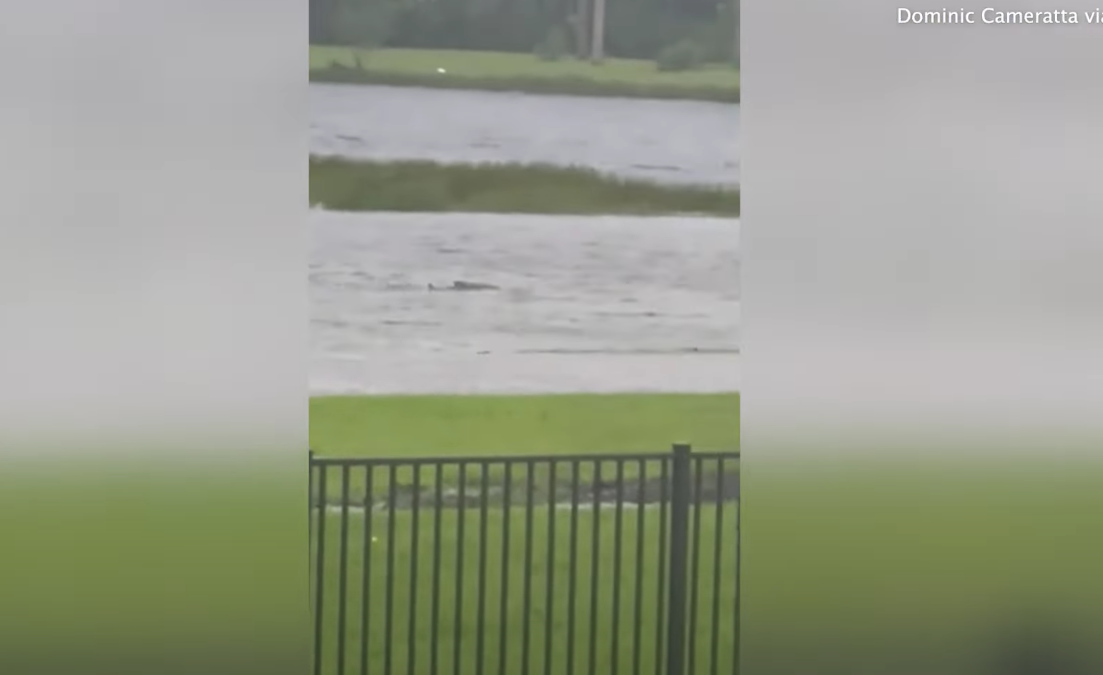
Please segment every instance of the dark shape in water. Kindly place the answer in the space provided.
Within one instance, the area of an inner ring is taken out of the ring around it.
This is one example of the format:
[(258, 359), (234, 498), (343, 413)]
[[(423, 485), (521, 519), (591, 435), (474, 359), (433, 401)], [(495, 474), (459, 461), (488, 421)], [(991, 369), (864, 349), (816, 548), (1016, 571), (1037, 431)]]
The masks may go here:
[(428, 284), (428, 290), (433, 291), (473, 291), (496, 290), (500, 290), (500, 287), (492, 284), (458, 280), (453, 282), (451, 286), (436, 286), (432, 283)]

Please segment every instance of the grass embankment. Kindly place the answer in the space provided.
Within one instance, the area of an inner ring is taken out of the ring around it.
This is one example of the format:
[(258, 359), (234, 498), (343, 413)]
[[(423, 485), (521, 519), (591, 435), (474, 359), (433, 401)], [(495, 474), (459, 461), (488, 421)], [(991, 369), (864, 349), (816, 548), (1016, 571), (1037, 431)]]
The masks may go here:
[(376, 457), (491, 455), (639, 452), (664, 452), (675, 442), (690, 442), (700, 450), (730, 450), (738, 447), (740, 430), (739, 394), (587, 394), (516, 396), (330, 396), (313, 398), (310, 402), (310, 443), (319, 456)]
[[(626, 59), (608, 59), (599, 65), (572, 59), (544, 61), (531, 54), (444, 50), (387, 49), (367, 51), (342, 47), (310, 46), (310, 80), (323, 82), (470, 89), (587, 96), (682, 99), (738, 103), (740, 92), (739, 72), (731, 66), (718, 65), (685, 72), (661, 72), (651, 61)], [(355, 67), (357, 52), (364, 69)]]
[[(325, 542), (323, 672), (336, 673), (339, 600), (345, 598), (346, 667), (358, 668), (363, 636), (367, 636), (367, 662), (378, 670), (387, 661), (388, 641), (392, 645), (391, 664), (400, 672), (427, 672), (435, 649), (441, 673), (542, 672), (546, 659), (551, 658), (551, 672), (566, 672), (570, 660), (581, 673), (592, 658), (599, 672), (633, 672), (638, 653), (640, 672), (655, 672), (662, 621), (660, 559), (666, 555), (658, 510), (627, 505), (619, 520), (611, 510), (578, 512), (550, 508), (544, 500), (532, 509), (489, 507), (484, 515), (478, 508), (437, 510), (424, 506), (416, 520), (410, 511), (373, 513), (368, 534), (363, 513), (351, 512), (347, 522), (345, 593), (340, 595), (341, 516), (329, 514)], [(739, 446), (739, 397), (728, 395), (579, 395), (496, 397), (324, 397), (311, 400), (311, 444), (321, 455), (380, 456), (544, 455), (668, 450), (673, 441), (686, 440), (699, 449), (733, 449)], [(699, 528), (699, 597), (691, 643), (699, 669), (711, 668), (715, 633), (718, 670), (730, 673), (735, 653), (735, 505), (702, 507)], [(484, 660), (476, 662), (480, 643)], [(367, 626), (360, 618), (367, 606)], [(371, 564), (365, 570), (365, 549)]]
[(703, 214), (725, 216), (739, 216), (740, 194), (737, 188), (656, 184), (647, 181), (622, 179), (583, 168), (512, 164), (441, 164), (425, 161), (384, 162), (323, 157), (310, 157), (309, 198), (311, 204), (338, 211), (483, 212), (565, 214), (625, 214), (630, 215)]
[[(310, 400), (310, 445), (320, 457), (488, 457), (528, 455), (541, 456), (669, 452), (675, 442), (689, 442), (698, 452), (738, 450), (740, 429), (739, 394), (588, 394), (521, 396), (326, 396)], [(350, 501), (355, 502), (364, 496), (365, 475), (360, 469), (350, 477)], [(341, 502), (338, 472), (334, 469), (327, 480), (327, 503)], [(389, 477), (386, 470), (377, 470), (373, 484), (377, 494), (387, 490)], [(580, 467), (581, 481), (591, 480), (595, 465), (588, 462)], [(445, 481), (454, 486), (459, 472), (452, 465), (444, 469)], [(475, 486), (480, 478), (478, 466), (470, 466), (467, 472), (469, 485)], [(397, 481), (409, 485), (412, 471), (406, 466), (398, 472)], [(425, 467), (420, 481), (427, 487), (435, 476), (431, 467)], [(625, 478), (638, 476), (638, 466), (630, 462), (625, 465)], [(607, 462), (601, 467), (603, 479), (611, 478), (616, 467)], [(490, 477), (499, 482), (503, 468), (499, 464), (490, 468)], [(539, 481), (546, 479), (547, 464), (535, 467)], [(524, 467), (514, 467), (516, 481), (524, 481)], [(569, 466), (558, 467), (559, 480), (566, 480)], [(656, 465), (647, 468), (654, 474)]]

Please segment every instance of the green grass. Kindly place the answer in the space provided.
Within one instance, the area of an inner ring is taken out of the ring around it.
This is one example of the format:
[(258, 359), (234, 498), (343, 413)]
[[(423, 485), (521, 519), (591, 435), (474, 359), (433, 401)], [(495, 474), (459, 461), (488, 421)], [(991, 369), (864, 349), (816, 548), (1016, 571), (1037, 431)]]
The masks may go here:
[(381, 211), (582, 214), (626, 214), (630, 215), (699, 214), (739, 216), (740, 193), (737, 188), (667, 185), (608, 176), (588, 169), (516, 164), (447, 165), (424, 161), (385, 162), (314, 157), (310, 160), (309, 203), (340, 211)]
[[(850, 437), (848, 449), (840, 452), (837, 437), (756, 447), (753, 513), (745, 513), (743, 539), (751, 554), (743, 560), (745, 607), (754, 607), (745, 638), (746, 672), (883, 673), (938, 673), (948, 675), (1007, 672), (1008, 668), (982, 667), (1023, 636), (1007, 633), (1017, 625), (1056, 631), (1061, 640), (1072, 638), (1072, 646), (1098, 649), (1103, 607), (1103, 543), (1096, 534), (1103, 502), (1098, 461), (1074, 461), (1052, 435), (1037, 443), (1004, 438), (983, 449), (972, 438), (953, 447), (943, 439), (930, 443), (909, 439), (868, 444)], [(1102, 672), (1097, 661), (1069, 671)]]
[[(685, 72), (660, 72), (652, 61), (610, 58), (598, 65), (574, 59), (546, 61), (529, 54), (467, 51), (390, 49), (359, 51), (364, 70), (354, 68), (356, 50), (344, 47), (310, 46), (310, 76), (312, 81), (492, 90), (502, 90), (569, 95), (688, 99), (724, 102), (738, 102), (740, 92), (739, 72), (730, 66), (718, 65)], [(446, 74), (437, 73), (437, 68), (445, 68)]]
[[(438, 649), (440, 672), (468, 674), (499, 671), (502, 625), (506, 625), (506, 673), (541, 672), (550, 652), (553, 673), (567, 672), (569, 598), (574, 597), (574, 672), (586, 672), (591, 625), (597, 632), (594, 652), (598, 673), (632, 672), (636, 616), (640, 625), (640, 672), (655, 673), (657, 636), (661, 624), (659, 560), (665, 549), (659, 538), (659, 511), (630, 509), (622, 514), (619, 561), (616, 556), (616, 517), (604, 511), (599, 519), (596, 575), (592, 567), (595, 517), (580, 511), (572, 536), (570, 512), (534, 508), (530, 565), (526, 565), (525, 510), (514, 508), (507, 513), (491, 509), (486, 517), (485, 576), (480, 586), (480, 512), (476, 509), (465, 510), (462, 538), (456, 510), (441, 514), (440, 586), (434, 586), (434, 512), (422, 511), (415, 538), (411, 514), (395, 512), (393, 548), (390, 544), (386, 513), (372, 516), (368, 589), (368, 625), (362, 625), (364, 516), (351, 514), (348, 521), (346, 607), (346, 672), (358, 672), (362, 636), (368, 636), (368, 666), (382, 670), (389, 622), (395, 672), (407, 673), (409, 646), (413, 646), (416, 673), (429, 673), (431, 650)], [(730, 674), (735, 642), (735, 506), (703, 509), (700, 530), (700, 589), (694, 647), (700, 672), (710, 666), (713, 626), (717, 634), (718, 671)], [(339, 604), (340, 519), (335, 515), (327, 519), (324, 601), (323, 672), (336, 673)], [(476, 667), (480, 596), (484, 598), (484, 670)], [(521, 667), (526, 619), (530, 637), (530, 669)], [(433, 631), (432, 599), (439, 587), (437, 631)], [(460, 667), (454, 671), (457, 627), (461, 646)], [(715, 563), (718, 516), (721, 555), (719, 568)], [(597, 622), (590, 622), (591, 602), (596, 592)], [(572, 567), (576, 578), (574, 593), (569, 593)], [(388, 553), (394, 556), (394, 568), (388, 575)], [(713, 601), (718, 604), (718, 622), (712, 619)], [(387, 610), (387, 592), (393, 593), (391, 614)], [(614, 627), (620, 643), (614, 652)], [(549, 546), (550, 524), (556, 537)], [(409, 631), (411, 610), (414, 615), (413, 632)], [(577, 541), (573, 558), (569, 541)], [(525, 581), (531, 584), (526, 604)], [(549, 599), (547, 586), (550, 578), (553, 588)], [(416, 564), (412, 550), (417, 541)]]
[[(731, 451), (739, 448), (739, 398), (737, 394), (620, 394), (612, 395), (323, 397), (310, 400), (310, 445), (319, 456), (352, 457), (487, 457), (537, 455), (607, 455), (669, 452), (675, 442), (689, 442), (697, 451)], [(603, 479), (611, 479), (617, 469), (613, 461), (581, 463), (578, 476), (582, 485), (591, 482), (597, 469)], [(366, 470), (359, 466), (351, 471), (348, 502), (362, 505), (367, 483)], [(339, 470), (327, 471), (325, 503), (338, 504), (344, 501)], [(532, 465), (536, 492), (546, 494), (553, 467), (546, 463)], [(388, 470), (375, 469), (372, 482), (375, 500), (390, 491)], [(572, 468), (565, 462), (553, 468), (559, 489), (568, 488)], [(408, 487), (415, 481), (411, 465), (396, 469), (395, 484)], [(443, 485), (456, 487), (460, 472), (455, 464), (441, 468)], [(496, 463), (486, 469), (489, 485), (501, 485), (506, 467)], [(436, 467), (424, 466), (419, 473), (420, 484), (427, 490), (436, 479)], [(638, 462), (626, 462), (622, 468), (625, 480), (639, 479), (642, 470)], [(465, 469), (468, 484), (475, 487), (482, 478), (480, 466), (472, 465)], [(524, 466), (513, 466), (510, 479), (519, 487), (528, 479)], [(657, 476), (661, 466), (656, 461), (641, 467), (645, 477)], [(701, 465), (706, 475), (714, 474), (719, 465), (712, 460)], [(319, 496), (318, 476), (311, 485), (311, 495)], [(721, 468), (727, 472), (738, 469), (728, 460)]]
[[(628, 505), (622, 513), (619, 534), (616, 513), (580, 511), (573, 525), (570, 510), (551, 510), (543, 500), (533, 507), (530, 527), (525, 508), (487, 507), (484, 532), (479, 508), (440, 510), (440, 544), (435, 541), (436, 510), (424, 505), (415, 523), (411, 511), (372, 514), (367, 535), (363, 511), (349, 510), (344, 548), (341, 539), (341, 514), (330, 511), (326, 519), (323, 602), (323, 672), (336, 673), (340, 600), (344, 597), (346, 671), (358, 669), (362, 639), (367, 636), (369, 666), (380, 669), (385, 662), (389, 623), (394, 672), (407, 672), (409, 647), (413, 646), (415, 673), (428, 673), (432, 649), (437, 648), (440, 672), (499, 672), (499, 648), (505, 645), (506, 672), (521, 672), (526, 621), (530, 637), (530, 672), (541, 672), (550, 653), (553, 672), (565, 672), (572, 596), (575, 672), (587, 671), (591, 628), (597, 631), (593, 655), (599, 672), (631, 672), (636, 647), (635, 616), (640, 618), (640, 672), (656, 673), (656, 638), (661, 625), (659, 562), (664, 553), (660, 510)], [(616, 395), (318, 397), (310, 401), (310, 444), (321, 456), (418, 457), (593, 454), (667, 451), (673, 442), (685, 441), (704, 451), (739, 448), (739, 396), (735, 394), (679, 395), (622, 394)], [(714, 625), (720, 672), (731, 672), (735, 646), (735, 506), (705, 505), (700, 516), (700, 592), (693, 649), (700, 668), (710, 667)], [(484, 635), (484, 669), (476, 667), (477, 638)], [(369, 589), (367, 627), (361, 623), (366, 575)], [(440, 582), (434, 587), (433, 552), (439, 550)], [(341, 558), (347, 561), (344, 594), (339, 587)], [(453, 656), (458, 628), (461, 651), (458, 670)], [(480, 579), (480, 549), (485, 540), (485, 575)], [(435, 587), (440, 601), (435, 624), (432, 601)], [(485, 598), (482, 631), (479, 619), (479, 597)], [(573, 596), (568, 585), (572, 573), (577, 577)], [(514, 473), (515, 486), (522, 484), (524, 472)], [(372, 564), (365, 571), (364, 542)], [(714, 598), (719, 620), (712, 621)], [(598, 613), (591, 627), (592, 606)], [(340, 485), (332, 473), (329, 485)], [(388, 612), (387, 592), (393, 593)]]
[(310, 400), (310, 445), (320, 455), (366, 457), (597, 453), (664, 452), (675, 442), (689, 442), (698, 450), (730, 450), (738, 448), (740, 431), (739, 394), (581, 394), (521, 396), (351, 396), (316, 397)]

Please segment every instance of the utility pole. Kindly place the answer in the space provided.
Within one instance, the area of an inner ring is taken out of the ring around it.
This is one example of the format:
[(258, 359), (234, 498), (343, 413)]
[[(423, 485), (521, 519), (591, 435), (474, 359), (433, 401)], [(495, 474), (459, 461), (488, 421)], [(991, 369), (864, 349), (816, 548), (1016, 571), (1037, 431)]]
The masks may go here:
[(577, 0), (577, 10), (574, 16), (575, 20), (576, 36), (577, 40), (576, 44), (577, 56), (580, 60), (585, 60), (589, 51), (591, 46), (590, 41), (591, 8), (589, 0)]
[(732, 10), (734, 26), (733, 39), (733, 61), (738, 68), (740, 64), (740, 0), (731, 0), (732, 4)]
[(593, 63), (600, 63), (604, 57), (605, 8), (606, 0), (592, 0), (593, 4), (593, 23), (591, 37), (591, 49), (590, 58)]

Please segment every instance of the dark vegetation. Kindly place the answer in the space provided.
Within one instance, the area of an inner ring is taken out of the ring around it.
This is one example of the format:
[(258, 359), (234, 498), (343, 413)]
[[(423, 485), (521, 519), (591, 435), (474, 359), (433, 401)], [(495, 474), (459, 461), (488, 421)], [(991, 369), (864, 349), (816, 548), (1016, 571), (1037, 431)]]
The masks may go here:
[[(389, 48), (479, 50), (536, 54), (541, 58), (589, 57), (591, 21), (594, 0), (310, 0), (310, 44)], [(738, 0), (605, 0), (604, 54), (613, 57), (651, 60), (667, 71), (692, 68), (707, 63), (738, 63)]]
[(670, 185), (612, 177), (589, 169), (540, 165), (484, 164), (441, 164), (423, 161), (377, 162), (313, 156), (310, 160), (309, 203), (333, 210), (355, 211), (439, 212), (444, 211), (565, 214), (699, 214), (739, 216), (740, 194), (737, 188)]
[[(409, 86), (450, 89), (520, 92), (534, 94), (659, 99), (674, 99), (708, 101), (722, 103), (738, 103), (740, 99), (739, 84), (719, 86), (711, 83), (656, 81), (639, 81), (631, 79), (596, 78), (579, 75), (517, 74), (498, 74), (476, 75), (430, 72), (416, 72), (374, 67), (372, 61), (355, 52), (350, 52), (353, 60), (362, 64), (357, 67), (334, 61), (327, 66), (310, 69), (311, 82), (393, 86)], [(673, 55), (659, 62), (657, 70), (662, 73), (688, 69), (685, 56), (679, 54), (676, 47)], [(550, 55), (539, 56), (547, 61), (557, 61), (557, 57)], [(689, 63), (699, 63), (691, 57)]]

